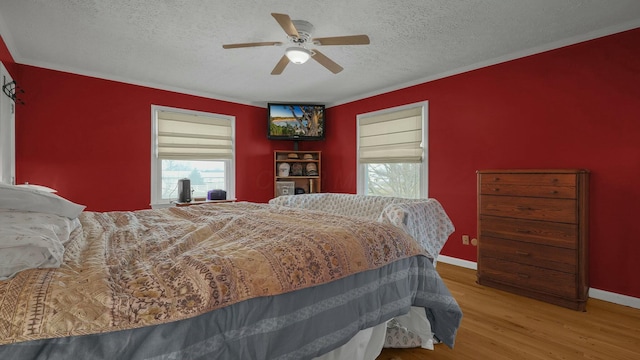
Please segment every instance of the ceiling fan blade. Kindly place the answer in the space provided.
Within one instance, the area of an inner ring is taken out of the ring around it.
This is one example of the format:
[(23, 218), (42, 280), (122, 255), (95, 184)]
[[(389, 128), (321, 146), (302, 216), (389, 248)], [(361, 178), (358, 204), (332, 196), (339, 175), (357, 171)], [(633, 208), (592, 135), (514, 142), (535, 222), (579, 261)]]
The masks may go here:
[(279, 62), (278, 62), (274, 68), (271, 73), (271, 75), (280, 75), (288, 64), (290, 62), (287, 56), (285, 55), (283, 55)]
[(289, 36), (298, 38), (299, 34), (292, 21), (288, 15), (287, 14), (271, 13), (271, 14), (276, 20), (282, 28)]
[(335, 74), (336, 74), (342, 71), (343, 69), (342, 67), (317, 50), (314, 49), (313, 52), (312, 58), (322, 65), (330, 71)]
[(225, 49), (242, 48), (249, 47), (270, 46), (282, 45), (282, 42), (256, 42), (252, 43), (246, 43), (226, 44), (225, 44), (221, 46)]
[(312, 40), (314, 44), (321, 45), (363, 45), (370, 44), (369, 36), (365, 35), (352, 35), (350, 36), (327, 37), (321, 38), (313, 38)]

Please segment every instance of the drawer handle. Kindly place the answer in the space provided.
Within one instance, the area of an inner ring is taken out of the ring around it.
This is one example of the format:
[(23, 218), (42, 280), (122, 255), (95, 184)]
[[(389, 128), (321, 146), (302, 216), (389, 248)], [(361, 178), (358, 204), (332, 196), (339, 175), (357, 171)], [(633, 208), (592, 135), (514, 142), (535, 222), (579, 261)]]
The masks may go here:
[(529, 256), (529, 254), (530, 253), (519, 250), (515, 250), (515, 253), (518, 255), (525, 256)]
[(518, 273), (517, 275), (518, 277), (528, 279), (530, 276), (527, 274), (522, 273)]
[(534, 210), (533, 208), (525, 206), (517, 206), (517, 209), (523, 211), (527, 211)]
[(525, 229), (517, 229), (516, 232), (519, 233), (526, 234), (530, 234), (531, 232), (531, 230)]
[(557, 190), (553, 190), (552, 189), (551, 194), (558, 194), (558, 191)]
[(494, 188), (493, 190), (494, 192), (498, 192), (501, 190), (498, 188)]
[(494, 180), (494, 181), (498, 181), (501, 179), (499, 177), (495, 177)]

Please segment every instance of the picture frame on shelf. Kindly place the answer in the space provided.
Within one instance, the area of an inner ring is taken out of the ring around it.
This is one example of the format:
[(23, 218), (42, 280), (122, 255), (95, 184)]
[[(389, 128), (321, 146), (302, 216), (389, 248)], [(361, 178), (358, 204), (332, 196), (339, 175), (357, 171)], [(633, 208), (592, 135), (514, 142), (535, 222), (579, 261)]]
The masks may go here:
[(294, 195), (295, 193), (295, 182), (291, 181), (278, 181), (276, 184), (276, 196), (290, 195)]

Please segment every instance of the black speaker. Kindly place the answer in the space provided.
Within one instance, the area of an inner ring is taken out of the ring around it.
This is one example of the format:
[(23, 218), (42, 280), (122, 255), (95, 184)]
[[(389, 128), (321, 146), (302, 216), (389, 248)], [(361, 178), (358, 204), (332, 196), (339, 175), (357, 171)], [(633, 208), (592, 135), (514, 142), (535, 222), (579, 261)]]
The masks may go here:
[(178, 202), (182, 203), (186, 203), (191, 202), (191, 192), (190, 179), (186, 178), (183, 178), (178, 180)]
[(219, 189), (216, 189), (208, 191), (207, 198), (207, 200), (226, 200), (226, 191)]

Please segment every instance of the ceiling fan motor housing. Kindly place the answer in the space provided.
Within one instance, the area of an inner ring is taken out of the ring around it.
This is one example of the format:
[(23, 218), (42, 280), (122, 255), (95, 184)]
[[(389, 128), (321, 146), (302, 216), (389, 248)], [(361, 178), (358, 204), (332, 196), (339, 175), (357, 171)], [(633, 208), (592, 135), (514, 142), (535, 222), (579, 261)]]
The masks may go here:
[(290, 40), (294, 43), (299, 45), (304, 44), (310, 42), (311, 38), (314, 28), (312, 24), (307, 21), (303, 20), (292, 20), (295, 27), (298, 32), (299, 36), (298, 38), (290, 37)]

